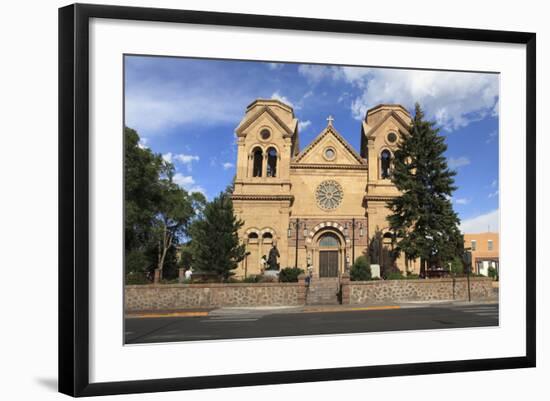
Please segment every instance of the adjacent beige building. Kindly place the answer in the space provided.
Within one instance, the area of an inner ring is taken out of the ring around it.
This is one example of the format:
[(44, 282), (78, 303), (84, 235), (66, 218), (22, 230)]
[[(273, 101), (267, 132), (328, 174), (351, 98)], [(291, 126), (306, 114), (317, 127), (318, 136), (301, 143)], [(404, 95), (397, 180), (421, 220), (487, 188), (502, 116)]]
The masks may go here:
[(472, 273), (488, 276), (488, 269), (491, 267), (499, 271), (499, 233), (495, 232), (484, 232), (486, 233), (464, 234), (464, 246), (466, 249), (470, 249), (472, 256)]
[[(337, 130), (332, 118), (327, 118), (327, 125), (308, 146), (300, 149), (298, 122), (291, 107), (277, 100), (258, 99), (249, 105), (236, 131), (238, 146), (236, 176), (233, 199), (236, 216), (245, 221), (239, 235), (250, 253), (240, 264), (236, 276), (261, 273), (261, 256), (268, 256), (273, 245), (278, 246), (280, 268), (297, 266), (304, 269), (311, 265), (315, 277), (337, 277), (359, 256), (367, 253), (369, 242), (377, 229), (389, 236), (386, 216), (390, 213), (385, 203), (399, 193), (390, 181), (391, 158), (402, 136), (411, 124), (411, 116), (403, 106), (382, 104), (368, 110), (357, 133), (361, 138), (359, 151), (355, 150)], [(405, 272), (405, 260), (399, 259), (396, 265)], [(412, 263), (408, 270), (418, 271), (418, 266)], [(385, 239), (386, 247), (390, 241)]]

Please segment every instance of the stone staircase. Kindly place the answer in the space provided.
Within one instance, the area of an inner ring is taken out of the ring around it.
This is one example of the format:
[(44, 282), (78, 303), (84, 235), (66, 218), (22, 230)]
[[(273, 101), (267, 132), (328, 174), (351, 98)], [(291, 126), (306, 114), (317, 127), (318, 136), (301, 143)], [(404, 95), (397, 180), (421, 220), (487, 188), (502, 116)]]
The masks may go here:
[(337, 294), (339, 290), (339, 278), (312, 278), (311, 282), (306, 293), (306, 305), (330, 305), (339, 304), (338, 296)]

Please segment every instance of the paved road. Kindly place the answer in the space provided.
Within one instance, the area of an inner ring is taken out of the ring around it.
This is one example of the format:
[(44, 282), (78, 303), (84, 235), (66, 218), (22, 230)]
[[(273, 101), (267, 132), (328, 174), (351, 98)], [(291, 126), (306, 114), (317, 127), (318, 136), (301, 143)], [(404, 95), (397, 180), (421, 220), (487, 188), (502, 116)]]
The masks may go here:
[(127, 344), (226, 339), (326, 334), (432, 329), (498, 326), (498, 304), (478, 304), (476, 305), (447, 305), (412, 307), (384, 310), (364, 310), (329, 312), (288, 313), (283, 310), (276, 311), (262, 310), (221, 310), (202, 317), (128, 318), (125, 322), (125, 336)]

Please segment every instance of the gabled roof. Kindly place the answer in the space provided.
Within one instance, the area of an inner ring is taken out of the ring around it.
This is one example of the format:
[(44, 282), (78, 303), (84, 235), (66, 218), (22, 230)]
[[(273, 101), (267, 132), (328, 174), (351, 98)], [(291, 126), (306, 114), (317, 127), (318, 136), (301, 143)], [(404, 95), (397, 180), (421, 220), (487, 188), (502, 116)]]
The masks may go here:
[(329, 124), (312, 142), (297, 155), (293, 162), (299, 162), (324, 138), (331, 133), (344, 147), (360, 164), (365, 164), (365, 160), (361, 158), (361, 157), (355, 150), (334, 127), (332, 124)]
[(367, 123), (363, 120), (363, 128), (364, 134), (367, 138), (371, 138), (373, 133), (375, 133), (381, 125), (391, 117), (394, 117), (397, 121), (402, 127), (401, 127), (404, 132), (408, 132), (408, 127), (411, 125), (405, 121), (400, 115), (393, 110), (391, 110), (373, 126), (369, 127)]
[(295, 134), (298, 122), (296, 118), (293, 118), (291, 126), (289, 126), (272, 110), (267, 106), (263, 106), (258, 109), (258, 111), (252, 114), (242, 121), (236, 129), (235, 132), (238, 136), (242, 136), (244, 131), (245, 130), (264, 113), (268, 113), (273, 119), (285, 132), (285, 136), (292, 136)]

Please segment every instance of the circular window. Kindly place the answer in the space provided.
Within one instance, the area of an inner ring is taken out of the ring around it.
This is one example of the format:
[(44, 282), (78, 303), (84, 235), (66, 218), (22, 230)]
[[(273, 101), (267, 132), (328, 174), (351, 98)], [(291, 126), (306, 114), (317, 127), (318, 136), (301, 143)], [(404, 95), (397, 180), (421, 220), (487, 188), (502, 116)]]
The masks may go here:
[(336, 154), (334, 149), (332, 148), (326, 148), (324, 152), (324, 154), (325, 158), (329, 160), (333, 160), (335, 158)]
[(393, 143), (397, 141), (397, 136), (394, 132), (390, 132), (387, 137), (388, 142)]
[(268, 140), (270, 138), (271, 134), (269, 130), (265, 129), (261, 131), (260, 135), (263, 140)]
[(328, 180), (321, 183), (317, 188), (315, 194), (316, 200), (319, 207), (326, 210), (331, 210), (336, 209), (340, 205), (343, 198), (343, 192), (342, 188), (338, 182), (332, 180)]

